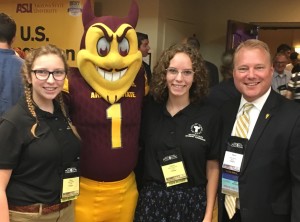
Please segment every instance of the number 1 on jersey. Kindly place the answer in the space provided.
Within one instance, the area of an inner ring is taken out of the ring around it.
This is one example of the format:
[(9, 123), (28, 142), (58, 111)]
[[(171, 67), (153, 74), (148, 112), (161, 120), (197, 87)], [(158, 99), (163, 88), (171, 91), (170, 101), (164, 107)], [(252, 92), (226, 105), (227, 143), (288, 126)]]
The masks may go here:
[(122, 147), (121, 134), (121, 115), (122, 117), (121, 108), (121, 104), (119, 104), (117, 103), (110, 106), (106, 111), (107, 119), (111, 119), (111, 131), (112, 139), (111, 137), (112, 147), (113, 149), (120, 148)]

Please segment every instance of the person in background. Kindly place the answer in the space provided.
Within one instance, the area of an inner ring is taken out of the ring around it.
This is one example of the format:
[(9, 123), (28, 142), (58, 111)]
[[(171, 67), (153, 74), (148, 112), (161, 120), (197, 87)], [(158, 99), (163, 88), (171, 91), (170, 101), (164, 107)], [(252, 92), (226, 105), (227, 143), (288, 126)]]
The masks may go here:
[(289, 57), (290, 59), (290, 63), (286, 65), (286, 70), (292, 72), (293, 74), (292, 70), (295, 65), (299, 63), (298, 55), (300, 55), (296, 52), (292, 52)]
[[(210, 88), (218, 84), (219, 84), (219, 75), (217, 66), (210, 62), (206, 60), (204, 60), (206, 68), (208, 72), (209, 82), (209, 88)], [(200, 53), (200, 43), (196, 36), (191, 36), (189, 37), (182, 42), (185, 43), (189, 44), (199, 51)]]
[(140, 192), (135, 214), (134, 222), (179, 221), (202, 221), (211, 222), (216, 195), (219, 171), (218, 165), (220, 125), (219, 113), (212, 107), (204, 105), (203, 101), (208, 89), (208, 80), (204, 62), (199, 52), (187, 44), (178, 44), (172, 46), (163, 52), (154, 69), (154, 73), (150, 88), (150, 93), (153, 98), (148, 100), (143, 110), (141, 129), (141, 146), (144, 150), (143, 186)]
[(278, 53), (282, 53), (286, 54), (286, 55), (289, 59), (291, 52), (292, 54), (292, 47), (287, 44), (283, 43), (284, 44), (281, 44), (277, 47), (276, 52)]
[(19, 102), (4, 114), (0, 122), (0, 217), (1, 222), (17, 222), (21, 221), (36, 222), (50, 221), (63, 222), (74, 222), (74, 208), (72, 201), (79, 193), (79, 170), (78, 166), (79, 158), (80, 141), (75, 129), (71, 124), (65, 109), (61, 92), (68, 69), (65, 55), (62, 50), (52, 45), (47, 45), (31, 51), (27, 56), (22, 71), (25, 91)]
[[(149, 39), (147, 34), (139, 32), (137, 32), (138, 43), (139, 51), (141, 51), (143, 58), (148, 56), (148, 53), (150, 49), (149, 43)], [(151, 81), (152, 75), (151, 71), (151, 68), (149, 64), (148, 64), (144, 61), (142, 61), (143, 66), (147, 75), (148, 85)]]
[(288, 62), (285, 68), (287, 70), (285, 71), (291, 72), (291, 68), (292, 70), (291, 66), (292, 66), (291, 62), (290, 57), (293, 51), (292, 47), (289, 45), (284, 43), (282, 44), (281, 44), (277, 47), (276, 52), (277, 53), (281, 53), (285, 54), (288, 59)]
[(16, 55), (15, 51), (11, 48), (16, 34), (16, 24), (14, 20), (8, 15), (4, 13), (0, 13), (0, 118), (3, 114), (3, 113), (15, 104), (16, 104), (23, 91), (22, 80), (20, 72), (23, 61), (20, 57)]
[(285, 70), (285, 68), (289, 61), (289, 58), (283, 53), (281, 52), (277, 52), (273, 59), (274, 75), (273, 73), (272, 86), (273, 90), (274, 90), (278, 93), (284, 96), (286, 95), (287, 85), (291, 77), (291, 72)]
[(233, 72), (233, 61), (234, 51), (232, 48), (231, 50), (225, 51), (222, 55), (221, 59), (222, 63), (220, 67), (220, 72), (223, 78), (223, 80), (218, 84), (212, 87), (209, 91), (207, 98), (208, 103), (209, 103), (218, 108), (222, 106), (224, 102), (230, 99), (238, 97), (240, 94), (238, 90), (236, 88), (234, 84), (232, 72)]
[(300, 63), (297, 63), (297, 65), (296, 63), (291, 71), (293, 73), (300, 72)]
[[(300, 180), (300, 106), (275, 92), (271, 87), (273, 71), (271, 55), (268, 46), (262, 41), (255, 39), (250, 39), (240, 44), (236, 49), (234, 57), (233, 79), (236, 87), (241, 93), (242, 97), (226, 102), (222, 108), (222, 123), (223, 127), (221, 160), (222, 164), (222, 172), (219, 195), (219, 222), (300, 222), (300, 207)], [(241, 122), (244, 127), (240, 127)]]
[(289, 80), (286, 96), (286, 98), (293, 100), (296, 102), (300, 103), (300, 65), (299, 63), (295, 65), (292, 70), (292, 75), (290, 81)]

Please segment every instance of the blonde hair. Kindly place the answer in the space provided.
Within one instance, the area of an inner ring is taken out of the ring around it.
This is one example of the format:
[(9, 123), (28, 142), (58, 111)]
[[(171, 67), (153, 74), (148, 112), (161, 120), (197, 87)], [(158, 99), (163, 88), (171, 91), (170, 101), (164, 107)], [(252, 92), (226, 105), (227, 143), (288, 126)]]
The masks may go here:
[(265, 42), (255, 39), (249, 39), (245, 41), (239, 44), (239, 45), (235, 50), (233, 61), (233, 65), (235, 63), (236, 57), (236, 56), (242, 48), (255, 49), (262, 49), (266, 54), (269, 59), (269, 60), (272, 65), (272, 60), (270, 50), (268, 46)]
[[(32, 67), (35, 60), (39, 57), (43, 55), (47, 55), (52, 54), (56, 55), (62, 59), (66, 73), (68, 70), (67, 60), (64, 51), (54, 45), (49, 44), (44, 46), (31, 50), (26, 56), (24, 63), (22, 67), (22, 74), (24, 86), (24, 92), (27, 105), (28, 109), (31, 114), (35, 119), (35, 123), (31, 128), (31, 132), (34, 137), (37, 137), (36, 133), (35, 133), (39, 123), (39, 120), (36, 114), (35, 110), (35, 106), (33, 105), (32, 94), (32, 84), (28, 82), (28, 78), (31, 78)], [(75, 127), (71, 122), (70, 118), (68, 116), (65, 105), (63, 99), (63, 98), (61, 91), (55, 99), (58, 101), (59, 105), (60, 103), (61, 110), (73, 132), (79, 139), (80, 137)]]

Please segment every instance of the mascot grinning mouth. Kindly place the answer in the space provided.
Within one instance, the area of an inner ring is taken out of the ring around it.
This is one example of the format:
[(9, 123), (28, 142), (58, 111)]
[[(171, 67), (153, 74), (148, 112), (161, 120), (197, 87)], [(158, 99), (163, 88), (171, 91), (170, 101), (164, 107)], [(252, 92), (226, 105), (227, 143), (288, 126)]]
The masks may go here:
[(114, 72), (110, 72), (106, 70), (102, 69), (98, 67), (97, 66), (97, 70), (100, 75), (106, 80), (113, 82), (118, 80), (122, 78), (125, 74), (127, 72), (127, 68), (124, 69), (120, 71)]

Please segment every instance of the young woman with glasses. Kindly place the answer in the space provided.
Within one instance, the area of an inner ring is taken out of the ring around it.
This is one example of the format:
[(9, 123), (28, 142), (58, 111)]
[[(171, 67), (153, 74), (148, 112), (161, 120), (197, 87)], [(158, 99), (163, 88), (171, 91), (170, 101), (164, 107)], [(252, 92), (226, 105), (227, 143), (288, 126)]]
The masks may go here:
[(22, 74), (25, 88), (24, 95), (12, 109), (5, 113), (0, 121), (0, 213), (2, 222), (9, 222), (25, 221), (36, 222), (51, 221), (70, 222), (74, 221), (74, 208), (72, 202), (79, 193), (79, 155), (80, 141), (75, 129), (70, 122), (63, 102), (61, 93), (68, 68), (65, 56), (62, 50), (52, 45), (46, 45), (31, 51), (26, 57), (22, 70)]
[(208, 90), (208, 79), (204, 62), (199, 52), (184, 44), (172, 46), (163, 52), (154, 69), (152, 81), (150, 85), (150, 95), (154, 98), (147, 100), (143, 112), (141, 130), (141, 159), (142, 167), (136, 171), (142, 173), (142, 183), (134, 219), (135, 222), (168, 221), (202, 221), (211, 222), (214, 203), (216, 196), (219, 171), (218, 166), (219, 132), (219, 116), (216, 110), (203, 104), (203, 100)]

